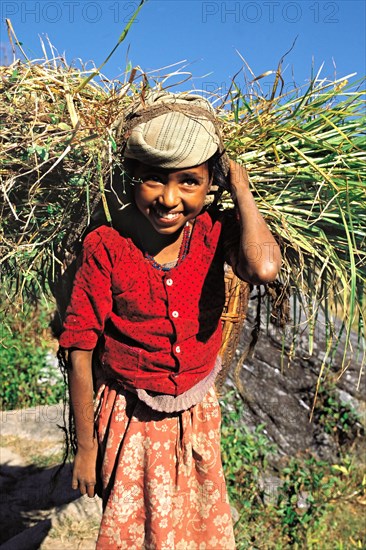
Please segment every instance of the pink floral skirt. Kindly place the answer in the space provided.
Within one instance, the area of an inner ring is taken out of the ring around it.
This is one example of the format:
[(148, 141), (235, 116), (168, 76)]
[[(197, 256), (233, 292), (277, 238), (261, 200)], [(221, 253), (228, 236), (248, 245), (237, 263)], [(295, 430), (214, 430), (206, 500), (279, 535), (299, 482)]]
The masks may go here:
[(154, 411), (131, 393), (119, 388), (102, 385), (99, 390), (97, 400), (97, 430), (102, 459), (101, 464), (102, 492), (104, 510), (96, 549), (161, 550), (236, 550), (231, 515), (220, 456), (220, 409), (214, 388), (209, 390), (202, 402), (185, 411), (177, 413), (164, 413)]

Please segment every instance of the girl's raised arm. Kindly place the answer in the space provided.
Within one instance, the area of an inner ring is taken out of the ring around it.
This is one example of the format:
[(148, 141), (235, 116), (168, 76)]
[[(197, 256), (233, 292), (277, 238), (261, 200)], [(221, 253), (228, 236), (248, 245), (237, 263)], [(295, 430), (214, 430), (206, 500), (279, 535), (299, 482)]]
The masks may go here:
[(75, 489), (79, 488), (83, 495), (87, 493), (89, 497), (93, 497), (96, 480), (96, 465), (98, 445), (95, 435), (94, 424), (93, 386), (92, 373), (92, 357), (93, 351), (79, 350), (73, 349), (70, 354), (72, 367), (69, 372), (69, 383), (71, 403), (75, 419), (75, 423), (77, 440), (77, 452), (74, 460), (72, 482), (72, 488)]
[(249, 183), (247, 173), (244, 167), (231, 160), (230, 165), (229, 179), (233, 198), (239, 212), (241, 232), (240, 239), (240, 246), (235, 259), (233, 257), (232, 266), (235, 272), (240, 278), (253, 284), (264, 284), (272, 281), (276, 278), (281, 266), (281, 255), (279, 247), (257, 207), (252, 194), (249, 188)]

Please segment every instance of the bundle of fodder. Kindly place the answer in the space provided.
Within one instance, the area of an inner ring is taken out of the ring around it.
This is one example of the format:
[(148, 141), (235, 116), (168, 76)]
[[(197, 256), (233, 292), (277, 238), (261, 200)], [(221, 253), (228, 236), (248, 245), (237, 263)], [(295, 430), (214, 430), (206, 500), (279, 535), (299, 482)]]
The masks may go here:
[[(324, 308), (329, 329), (329, 353), (331, 348), (332, 313), (342, 317), (348, 338), (352, 326), (358, 326), (361, 334), (364, 311), (366, 210), (365, 189), (365, 145), (362, 127), (364, 116), (360, 83), (349, 84), (345, 78), (331, 83), (314, 78), (304, 89), (297, 89), (286, 95), (276, 94), (276, 82), (270, 98), (263, 97), (259, 88), (243, 91), (236, 86), (218, 110), (222, 123), (225, 145), (230, 157), (246, 165), (258, 205), (280, 243), (284, 259), (280, 280), (280, 292), (284, 295), (290, 290), (306, 311), (310, 327), (314, 326), (319, 308)], [(19, 63), (1, 68), (2, 114), (1, 159), (1, 224), (0, 245), (2, 278), (14, 282), (18, 293), (35, 296), (46, 291), (74, 244), (79, 240), (101, 198), (108, 222), (110, 218), (109, 200), (114, 200), (114, 183), (121, 174), (119, 147), (115, 130), (116, 122), (137, 95), (143, 93), (149, 84), (146, 75), (139, 75), (133, 70), (127, 83), (85, 81), (85, 72), (70, 68), (60, 58), (42, 63)], [(224, 193), (220, 199), (223, 207), (232, 206), (230, 196)], [(152, 87), (162, 88), (162, 84), (155, 81)]]
[(2, 268), (2, 275), (16, 283), (16, 290), (36, 297), (47, 288), (47, 281), (61, 252), (66, 234), (71, 244), (73, 233), (80, 234), (79, 227), (86, 226), (96, 198), (100, 191), (107, 166), (111, 164), (108, 151), (111, 144), (115, 146), (111, 132), (112, 123), (120, 114), (128, 100), (124, 94), (125, 86), (104, 87), (93, 82), (84, 86), (80, 92), (74, 92), (86, 76), (81, 71), (70, 68), (55, 58), (52, 63), (47, 61), (43, 65), (19, 62), (9, 67), (1, 67), (1, 91), (3, 99), (0, 109), (2, 119), (1, 144), (1, 231), (0, 244)]
[[(364, 80), (349, 82), (347, 77), (334, 81), (328, 81), (315, 77), (308, 85), (283, 95), (275, 95), (280, 76), (278, 72), (269, 100), (253, 90), (249, 96), (238, 90), (233, 98), (225, 126), (226, 147), (232, 157), (247, 166), (258, 205), (281, 245), (284, 260), (281, 275), (284, 290), (290, 289), (293, 297), (294, 335), (308, 329), (309, 350), (312, 354), (315, 328), (320, 309), (324, 312), (326, 345), (323, 367), (330, 362), (342, 337), (344, 369), (351, 360), (359, 362), (361, 374), (365, 355), (366, 208), (366, 160)], [(350, 333), (352, 329), (358, 331), (359, 348), (350, 351)], [(342, 322), (340, 330), (334, 330), (339, 318)]]

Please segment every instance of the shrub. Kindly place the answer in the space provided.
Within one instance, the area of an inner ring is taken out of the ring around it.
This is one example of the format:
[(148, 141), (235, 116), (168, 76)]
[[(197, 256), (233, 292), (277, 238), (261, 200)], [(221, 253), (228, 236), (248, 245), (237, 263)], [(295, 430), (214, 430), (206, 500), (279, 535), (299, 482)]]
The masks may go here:
[(3, 307), (0, 312), (0, 324), (2, 328), (0, 339), (0, 374), (2, 381), (0, 389), (0, 405), (2, 409), (22, 408), (45, 404), (53, 404), (61, 401), (64, 391), (64, 385), (62, 377), (58, 370), (52, 363), (52, 349), (54, 345), (48, 332), (49, 318), (49, 313), (45, 305), (37, 307), (12, 303), (10, 299), (6, 298), (2, 300)]
[[(364, 500), (364, 492), (366, 484), (362, 467), (348, 456), (340, 456), (337, 464), (331, 464), (309, 455), (290, 457), (276, 458), (277, 467), (270, 469), (268, 463), (270, 457), (276, 450), (275, 445), (269, 441), (264, 432), (264, 425), (260, 425), (251, 433), (244, 424), (243, 412), (244, 405), (240, 397), (234, 392), (229, 392), (222, 401), (222, 459), (230, 502), (236, 509), (238, 517), (234, 527), (237, 546), (238, 550), (258, 548), (274, 549), (291, 548), (312, 548), (327, 549), (334, 548), (363, 547), (364, 535), (363, 520), (353, 522), (352, 538), (346, 527), (350, 517), (350, 506), (361, 507)], [(337, 519), (337, 533), (330, 539), (330, 533), (334, 526), (334, 513), (342, 509), (345, 513)], [(360, 424), (356, 414), (349, 415), (347, 410), (346, 420), (352, 423)], [(330, 431), (336, 437), (336, 432)], [(335, 420), (339, 421), (338, 415)]]

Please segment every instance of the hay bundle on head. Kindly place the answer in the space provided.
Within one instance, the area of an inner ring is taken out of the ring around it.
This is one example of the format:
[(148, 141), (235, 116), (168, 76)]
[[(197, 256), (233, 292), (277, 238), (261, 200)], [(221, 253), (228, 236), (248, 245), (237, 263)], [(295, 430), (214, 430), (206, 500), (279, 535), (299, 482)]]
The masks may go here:
[[(238, 87), (216, 113), (221, 123), (224, 145), (227, 155), (247, 167), (258, 206), (281, 246), (284, 262), (277, 294), (292, 293), (302, 305), (312, 328), (321, 307), (325, 310), (329, 328), (328, 357), (337, 337), (333, 332), (332, 316), (341, 316), (344, 321), (347, 348), (351, 327), (359, 327), (361, 343), (364, 323), (365, 247), (366, 232), (365, 167), (365, 141), (360, 129), (364, 120), (362, 97), (357, 84), (348, 84), (345, 79), (334, 82), (315, 79), (304, 89), (298, 89), (286, 95), (276, 95), (276, 89), (267, 99), (257, 87), (242, 93)], [(47, 292), (79, 242), (98, 203), (102, 199), (105, 222), (112, 223), (114, 204), (121, 209), (124, 198), (117, 187), (122, 188), (121, 140), (123, 134), (118, 132), (121, 113), (128, 113), (132, 104), (143, 99), (149, 86), (145, 75), (140, 86), (131, 75), (130, 84), (90, 82), (80, 89), (80, 83), (85, 75), (58, 60), (35, 64), (18, 62), (9, 67), (1, 67), (1, 89), (3, 101), (0, 107), (3, 123), (1, 139), (1, 220), (0, 249), (3, 283), (9, 287), (9, 280), (17, 292), (29, 299)], [(219, 201), (222, 207), (233, 207), (230, 195), (225, 191)], [(161, 91), (160, 85), (155, 83), (151, 90)]]

